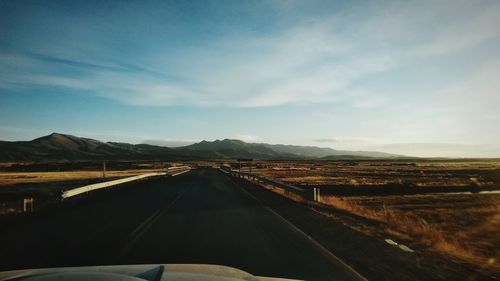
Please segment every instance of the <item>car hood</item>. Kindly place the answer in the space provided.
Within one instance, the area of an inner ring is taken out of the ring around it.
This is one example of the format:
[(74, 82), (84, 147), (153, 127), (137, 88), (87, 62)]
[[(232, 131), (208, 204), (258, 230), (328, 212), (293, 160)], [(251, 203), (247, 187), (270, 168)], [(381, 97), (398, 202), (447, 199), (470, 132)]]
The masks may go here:
[(4, 281), (9, 280), (14, 281), (168, 281), (210, 281), (276, 281), (280, 280), (285, 281), (290, 279), (256, 276), (249, 273), (232, 267), (216, 265), (198, 264), (148, 264), (146, 265), (127, 265), (105, 266), (73, 267), (34, 269), (17, 270), (0, 272), (0, 281)]

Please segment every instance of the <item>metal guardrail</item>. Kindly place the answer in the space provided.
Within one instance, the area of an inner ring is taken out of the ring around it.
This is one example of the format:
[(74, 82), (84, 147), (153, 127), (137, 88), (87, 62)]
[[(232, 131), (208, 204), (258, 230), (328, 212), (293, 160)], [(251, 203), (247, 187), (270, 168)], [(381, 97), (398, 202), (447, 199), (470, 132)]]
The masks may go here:
[(249, 179), (254, 180), (261, 183), (273, 185), (273, 186), (287, 190), (295, 193), (301, 196), (305, 199), (320, 202), (321, 198), (319, 188), (306, 189), (291, 185), (283, 183), (273, 179), (268, 178), (251, 173), (245, 172), (241, 172), (220, 168), (219, 170), (224, 173), (229, 174), (233, 176), (243, 178), (247, 177)]
[(274, 185), (274, 186), (299, 192), (305, 192), (308, 190), (301, 188), (292, 185), (286, 184), (279, 181), (264, 177), (256, 175), (252, 173), (244, 172), (236, 172), (236, 174), (240, 174), (241, 176), (246, 177), (245, 176), (252, 179), (260, 181), (264, 183)]
[(61, 198), (64, 199), (69, 198), (78, 195), (101, 189), (106, 188), (125, 183), (147, 178), (157, 176), (164, 176), (168, 175), (175, 176), (190, 171), (190, 166), (178, 166), (176, 167), (171, 167), (166, 169), (166, 172), (161, 172), (149, 173), (120, 179), (98, 183), (84, 186), (67, 190), (61, 193)]
[(167, 168), (166, 176), (167, 175), (169, 175), (174, 176), (182, 174), (187, 172), (191, 170), (191, 167), (189, 166), (173, 166), (175, 167), (171, 167)]
[(173, 171), (182, 170), (191, 169), (191, 167), (189, 166), (183, 165), (185, 166), (175, 166), (167, 168), (167, 171)]

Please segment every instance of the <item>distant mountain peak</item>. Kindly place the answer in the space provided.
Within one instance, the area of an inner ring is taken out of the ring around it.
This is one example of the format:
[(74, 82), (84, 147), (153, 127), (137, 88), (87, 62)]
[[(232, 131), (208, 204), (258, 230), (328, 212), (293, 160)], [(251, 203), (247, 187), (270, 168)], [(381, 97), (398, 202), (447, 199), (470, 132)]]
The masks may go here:
[(59, 134), (61, 133), (59, 133), (53, 132), (53, 133), (34, 139), (35, 140), (51, 139), (55, 138), (66, 137), (70, 135)]
[(235, 139), (230, 139), (226, 138), (221, 140), (216, 140), (217, 142), (224, 143), (241, 144), (249, 144), (241, 140)]
[(37, 142), (53, 142), (62, 141), (68, 139), (77, 138), (79, 138), (74, 136), (57, 133), (55, 133), (55, 132), (48, 135), (37, 138), (32, 141)]
[(211, 141), (204, 140), (200, 142), (188, 145), (176, 147), (167, 147), (149, 144), (133, 144), (110, 142), (102, 142), (98, 140), (53, 132), (49, 135), (38, 138), (31, 141), (11, 142), (0, 141), (0, 161), (49, 160), (79, 160), (102, 159), (133, 160), (156, 159), (160, 160), (173, 159), (230, 159), (243, 158), (266, 159), (325, 159), (350, 158), (356, 159), (364, 157), (383, 158), (392, 158), (401, 156), (382, 152), (344, 151), (321, 147), (258, 143), (249, 143), (236, 139), (226, 139)]

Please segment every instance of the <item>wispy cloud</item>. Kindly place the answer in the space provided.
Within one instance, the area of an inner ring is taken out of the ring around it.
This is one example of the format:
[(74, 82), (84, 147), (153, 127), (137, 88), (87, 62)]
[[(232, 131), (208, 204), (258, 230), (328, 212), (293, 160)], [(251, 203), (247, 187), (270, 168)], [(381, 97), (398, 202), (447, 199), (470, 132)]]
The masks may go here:
[(357, 147), (366, 149), (366, 147), (375, 145), (383, 143), (383, 141), (379, 139), (367, 137), (345, 136), (338, 136), (334, 137), (330, 137), (314, 139), (313, 141), (318, 143), (329, 144), (334, 147), (341, 149), (353, 149)]
[(420, 157), (500, 157), (500, 145), (489, 143), (443, 143), (421, 142), (391, 142), (391, 140), (366, 137), (350, 137), (340, 136), (338, 137), (316, 139), (313, 141), (322, 146), (326, 146), (338, 149), (347, 150), (383, 151), (383, 152)]
[[(341, 149), (364, 149), (386, 143), (494, 143), (500, 141), (500, 133), (494, 129), (500, 121), (498, 77), (500, 62), (500, 1), (437, 0), (383, 1), (375, 3), (364, 1), (294, 1), (230, 2), (220, 5), (209, 2), (192, 4), (173, 2), (109, 2), (104, 6), (97, 2), (46, 3), (6, 1), (0, 12), (0, 121), (4, 126), (72, 128), (82, 114), (110, 115), (109, 123), (99, 125), (105, 139), (139, 141), (146, 139), (194, 139), (236, 137), (244, 140), (327, 145)], [(83, 121), (78, 121), (81, 130), (89, 133), (97, 129)], [(15, 110), (22, 101), (26, 111)], [(63, 111), (58, 108), (64, 101), (68, 105)], [(125, 131), (115, 135), (114, 129)], [(136, 128), (127, 131), (133, 122)], [(165, 127), (165, 133), (157, 132)]]
[[(117, 58), (113, 52), (118, 46), (102, 44), (97, 49), (105, 60), (90, 56), (72, 55), (79, 52), (63, 52), (59, 55), (26, 52), (15, 54), (15, 59), (7, 59), (5, 54), (0, 57), (0, 64), (11, 71), (0, 80), (2, 87), (25, 85), (41, 85), (83, 90), (95, 95), (107, 97), (131, 104), (146, 106), (186, 105), (207, 106), (260, 107), (299, 103), (328, 103), (344, 100), (359, 108), (369, 108), (385, 105), (389, 100), (386, 94), (366, 94), (355, 99), (349, 99), (353, 92), (359, 91), (358, 81), (376, 73), (389, 71), (420, 57), (447, 55), (471, 48), (498, 36), (500, 4), (495, 2), (473, 5), (463, 2), (453, 5), (454, 10), (447, 12), (449, 1), (411, 1), (397, 4), (391, 3), (377, 7), (369, 5), (348, 9), (342, 14), (317, 17), (310, 21), (302, 19), (288, 28), (259, 33), (229, 35), (208, 40), (202, 45), (175, 51), (175, 57), (169, 53), (171, 49), (166, 41), (158, 41), (159, 46), (154, 53), (143, 54), (139, 52), (132, 58), (123, 57)], [(360, 89), (366, 93), (370, 93), (370, 89)]]
[(239, 134), (234, 137), (234, 138), (240, 140), (247, 142), (252, 142), (261, 141), (261, 138), (259, 136), (247, 134)]

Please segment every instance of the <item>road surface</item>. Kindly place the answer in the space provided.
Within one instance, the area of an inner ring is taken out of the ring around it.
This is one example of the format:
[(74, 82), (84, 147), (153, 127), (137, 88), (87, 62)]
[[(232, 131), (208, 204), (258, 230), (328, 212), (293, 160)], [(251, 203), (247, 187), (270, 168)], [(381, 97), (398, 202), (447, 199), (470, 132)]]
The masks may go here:
[(313, 280), (352, 280), (345, 267), (335, 262), (317, 245), (312, 242), (302, 233), (250, 195), (231, 178), (212, 168), (192, 171), (181, 176), (143, 181), (109, 191), (93, 194), (76, 202), (70, 202), (50, 213), (40, 215), (13, 225), (0, 226), (0, 270), (62, 266), (153, 263), (201, 263), (227, 265), (247, 271), (255, 275)]

